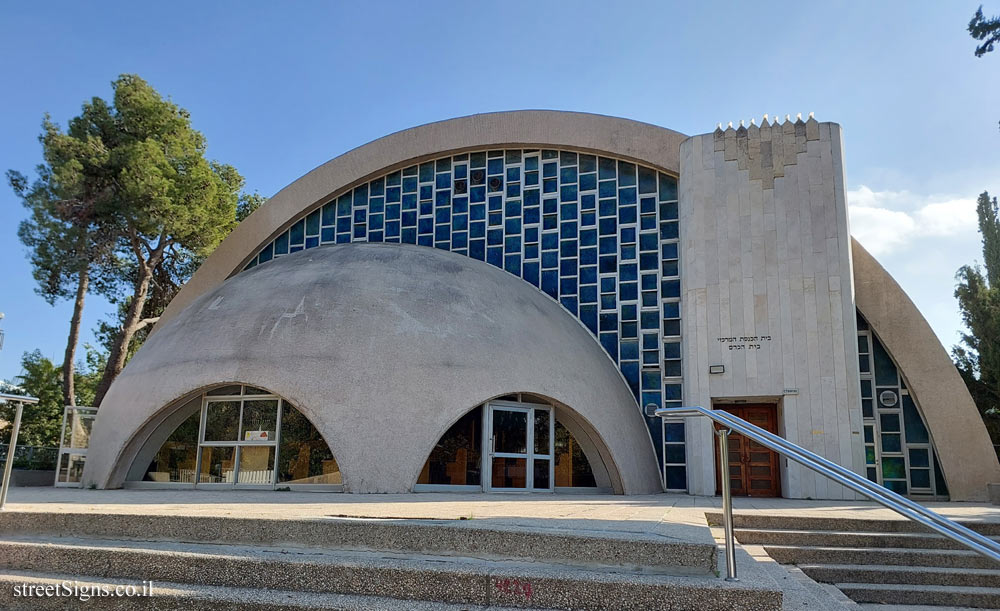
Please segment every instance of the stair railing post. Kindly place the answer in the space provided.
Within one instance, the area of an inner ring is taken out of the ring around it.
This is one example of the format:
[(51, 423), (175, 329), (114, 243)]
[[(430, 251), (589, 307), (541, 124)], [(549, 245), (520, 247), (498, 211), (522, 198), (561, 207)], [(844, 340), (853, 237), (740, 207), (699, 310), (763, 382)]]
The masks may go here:
[(728, 436), (732, 430), (724, 428), (716, 431), (719, 441), (720, 468), (722, 493), (724, 529), (726, 560), (726, 581), (738, 581), (736, 566), (731, 490), (729, 466)]
[(12, 430), (10, 440), (8, 446), (6, 459), (3, 474), (2, 484), (0, 484), (0, 511), (3, 511), (6, 501), (12, 470), (17, 441), (22, 417), (23, 407), (23, 402), (18, 401)]

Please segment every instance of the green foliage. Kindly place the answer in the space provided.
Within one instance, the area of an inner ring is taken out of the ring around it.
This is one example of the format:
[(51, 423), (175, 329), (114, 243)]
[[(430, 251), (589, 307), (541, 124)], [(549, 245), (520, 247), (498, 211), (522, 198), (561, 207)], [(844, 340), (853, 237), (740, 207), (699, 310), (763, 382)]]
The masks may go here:
[[(18, 440), (18, 446), (34, 446), (57, 447), (59, 442), (59, 432), (63, 411), (61, 379), (61, 369), (37, 351), (23, 354), (21, 363), (24, 373), (15, 380), (21, 394), (37, 397), (40, 402), (36, 405), (24, 405), (22, 419)], [(13, 403), (1, 403), (0, 408), (0, 443), (9, 443), (16, 407)]]
[[(23, 409), (21, 429), (19, 433), (18, 446), (58, 447), (64, 407), (61, 367), (42, 355), (39, 350), (23, 353), (21, 364), (24, 373), (15, 379), (15, 385), (0, 381), (0, 388), (4, 392), (38, 397), (38, 405), (25, 405)], [(91, 406), (95, 389), (104, 366), (104, 355), (88, 344), (86, 348), (86, 360), (75, 368), (76, 405)], [(12, 404), (0, 403), (0, 443), (8, 444), (14, 418), (16, 406)]]
[(107, 363), (107, 353), (100, 350), (89, 344), (85, 344), (85, 358), (83, 363), (79, 363), (75, 369), (75, 387), (76, 405), (85, 406), (96, 406), (95, 397), (96, 389)]
[(243, 179), (233, 167), (205, 159), (205, 136), (192, 128), (189, 113), (158, 93), (147, 82), (135, 75), (123, 75), (113, 83), (114, 101), (112, 107), (97, 98), (85, 109), (89, 130), (99, 134), (108, 126), (112, 134), (102, 134), (111, 149), (107, 169), (115, 178), (112, 194), (104, 203), (101, 213), (118, 227), (127, 249), (141, 248), (147, 256), (158, 246), (182, 248), (200, 255), (208, 254), (229, 232), (235, 223), (236, 204)]
[(268, 199), (256, 192), (249, 194), (241, 194), (237, 206), (236, 219), (238, 223), (244, 220), (257, 209), (268, 201)]
[(984, 267), (977, 265), (961, 267), (956, 276), (958, 282), (955, 293), (967, 332), (962, 334), (962, 342), (952, 348), (953, 359), (981, 413), (995, 443), (1000, 443), (1000, 216), (997, 199), (984, 192), (978, 198), (977, 211), (983, 243)]
[(102, 329), (110, 351), (105, 373), (97, 387), (95, 400), (99, 402), (142, 338), (143, 333), (198, 265), (235, 226), (239, 193), (244, 181), (233, 167), (205, 159), (205, 137), (192, 127), (188, 111), (165, 99), (139, 76), (125, 74), (113, 83), (114, 96), (111, 104), (97, 97), (85, 104), (82, 115), (71, 122), (70, 134), (85, 134), (95, 149), (108, 152), (101, 160), (100, 171), (112, 180), (96, 209), (100, 225), (115, 234), (117, 261), (114, 278), (118, 290), (111, 300), (119, 307), (118, 317)]
[(995, 43), (1000, 41), (1000, 17), (994, 16), (990, 18), (985, 18), (981, 4), (967, 26), (970, 34), (975, 40), (982, 41), (982, 43), (976, 47), (975, 56), (980, 57), (994, 50)]
[(18, 230), (20, 238), (27, 245), (39, 293), (50, 302), (75, 295), (74, 314), (68, 339), (63, 380), (67, 402), (79, 394), (74, 388), (74, 354), (85, 293), (98, 290), (117, 306), (117, 313), (97, 331), (108, 352), (102, 377), (92, 388), (94, 402), (98, 402), (168, 303), (201, 262), (239, 222), (267, 200), (257, 194), (239, 196), (244, 180), (233, 167), (207, 159), (205, 137), (192, 127), (189, 113), (161, 95), (139, 76), (126, 74), (114, 81), (111, 102), (95, 97), (83, 104), (80, 115), (70, 120), (64, 132), (46, 116), (41, 137), (44, 163), (38, 166), (34, 183), (18, 172), (8, 171), (8, 182), (31, 213)]
[[(99, 211), (110, 197), (114, 178), (105, 171), (110, 152), (100, 139), (83, 128), (82, 119), (94, 112), (85, 107), (83, 115), (71, 121), (67, 132), (63, 132), (47, 115), (43, 121), (43, 132), (38, 138), (42, 145), (44, 162), (36, 167), (37, 179), (30, 184), (25, 176), (13, 170), (7, 172), (8, 183), (31, 214), (20, 224), (18, 234), (22, 242), (29, 247), (34, 276), (38, 284), (37, 292), (51, 303), (60, 298), (68, 298), (73, 295), (81, 270), (111, 271), (119, 264), (113, 255), (116, 237), (112, 228), (105, 225)], [(99, 283), (102, 293), (111, 287)]]

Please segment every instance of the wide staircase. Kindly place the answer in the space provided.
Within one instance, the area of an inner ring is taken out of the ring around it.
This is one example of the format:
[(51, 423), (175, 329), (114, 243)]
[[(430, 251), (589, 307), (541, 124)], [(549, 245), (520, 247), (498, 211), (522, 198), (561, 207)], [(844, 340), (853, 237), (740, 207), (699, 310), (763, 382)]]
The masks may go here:
[[(736, 513), (733, 522), (737, 541), (744, 546), (761, 546), (771, 558), (782, 564), (794, 565), (814, 581), (834, 585), (856, 603), (909, 606), (937, 606), (1000, 609), (1000, 564), (967, 549), (910, 521), (894, 520), (802, 517)], [(962, 522), (963, 526), (1000, 541), (1000, 523)], [(707, 518), (712, 526), (722, 525), (721, 513), (708, 513)]]
[(0, 514), (0, 609), (66, 608), (82, 604), (73, 598), (16, 598), (14, 585), (44, 586), (74, 579), (79, 587), (153, 582), (153, 598), (92, 597), (84, 603), (95, 608), (190, 609), (478, 609), (504, 607), (544, 609), (718, 609), (774, 610), (782, 608), (782, 593), (773, 580), (748, 580), (730, 584), (717, 575), (717, 548), (711, 538), (676, 538), (656, 533), (543, 527), (536, 525), (491, 524), (488, 520), (355, 519), (343, 516), (314, 519), (264, 519), (193, 516), (7, 512)]

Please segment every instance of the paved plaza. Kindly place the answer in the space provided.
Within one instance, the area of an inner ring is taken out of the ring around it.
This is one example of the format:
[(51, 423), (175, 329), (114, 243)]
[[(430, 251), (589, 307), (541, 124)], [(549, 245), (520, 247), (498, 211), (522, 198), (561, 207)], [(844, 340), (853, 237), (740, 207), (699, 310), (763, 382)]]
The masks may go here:
[[(721, 510), (721, 498), (673, 494), (626, 496), (617, 495), (437, 493), (407, 494), (354, 494), (307, 492), (170, 490), (97, 490), (54, 488), (13, 488), (8, 497), (7, 511), (218, 516), (297, 519), (330, 516), (370, 518), (439, 519), (467, 519), (514, 523), (520, 520), (545, 520), (553, 526), (580, 527), (585, 525), (624, 530), (651, 528), (664, 523), (705, 526), (705, 512)], [(811, 517), (877, 519), (904, 519), (893, 511), (867, 501), (820, 501), (774, 498), (734, 498), (734, 512)], [(924, 505), (952, 519), (1000, 522), (1000, 506), (978, 503), (950, 502), (929, 502)]]

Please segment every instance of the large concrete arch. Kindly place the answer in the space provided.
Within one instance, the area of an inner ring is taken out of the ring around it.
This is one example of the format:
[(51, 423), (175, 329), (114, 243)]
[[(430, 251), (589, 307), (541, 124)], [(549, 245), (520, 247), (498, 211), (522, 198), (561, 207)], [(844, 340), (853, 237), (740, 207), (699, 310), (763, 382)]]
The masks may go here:
[(233, 380), (262, 386), (290, 401), (316, 425), (340, 463), (347, 491), (358, 492), (408, 492), (430, 448), (458, 417), (481, 400), (515, 391), (542, 395), (570, 407), (597, 435), (624, 494), (657, 493), (661, 488), (655, 455), (637, 404), (617, 368), (590, 333), (555, 301), (520, 279), (488, 264), (457, 254), (419, 246), (380, 244), (350, 244), (306, 250), (237, 275), (195, 299), (146, 342), (108, 392), (93, 432), (84, 481), (103, 487), (121, 486), (139, 444), (131, 443), (151, 419), (164, 418), (162, 409), (207, 386)]
[(215, 287), (244, 266), (257, 250), (284, 230), (295, 220), (325, 202), (336, 193), (387, 172), (424, 160), (465, 150), (510, 147), (564, 148), (604, 154), (650, 166), (677, 176), (679, 172), (679, 146), (688, 136), (662, 127), (626, 119), (585, 113), (537, 110), (479, 114), (432, 123), (391, 134), (352, 150), (316, 168), (281, 190), (237, 227), (210, 256), (168, 306), (154, 329), (154, 333), (199, 296)]
[(923, 416), (938, 450), (938, 455), (951, 498), (958, 501), (985, 500), (987, 496), (986, 483), (1000, 482), (1000, 466), (987, 431), (966, 386), (945, 349), (926, 320), (900, 286), (888, 273), (857, 241), (852, 238), (852, 249), (856, 305), (905, 375), (907, 383), (919, 402)]

